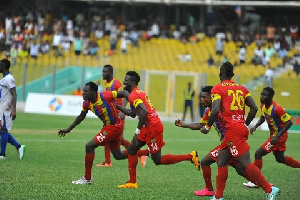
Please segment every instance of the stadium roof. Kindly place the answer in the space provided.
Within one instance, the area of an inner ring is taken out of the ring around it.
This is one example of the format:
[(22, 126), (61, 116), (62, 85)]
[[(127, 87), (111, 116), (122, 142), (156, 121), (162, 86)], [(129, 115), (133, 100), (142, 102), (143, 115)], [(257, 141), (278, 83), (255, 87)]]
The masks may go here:
[(251, 6), (272, 7), (300, 7), (300, 1), (273, 1), (260, 1), (254, 0), (256, 1), (247, 0), (249, 1), (243, 0), (192, 0), (79, 0), (77, 1), (96, 2), (111, 2), (126, 3), (130, 4), (139, 3), (151, 3), (162, 4), (173, 5), (177, 4), (194, 5), (202, 5), (221, 6)]

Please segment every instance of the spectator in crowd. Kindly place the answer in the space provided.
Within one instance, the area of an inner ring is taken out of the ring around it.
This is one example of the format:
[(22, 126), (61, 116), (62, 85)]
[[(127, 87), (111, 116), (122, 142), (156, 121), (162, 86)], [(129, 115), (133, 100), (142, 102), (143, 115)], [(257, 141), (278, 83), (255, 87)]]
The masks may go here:
[(298, 39), (297, 41), (296, 39), (295, 46), (295, 47), (298, 51), (298, 55), (300, 55), (300, 39)]
[(287, 58), (287, 50), (285, 48), (281, 47), (280, 48), (278, 52), (278, 57), (280, 57), (282, 59), (283, 63), (282, 67), (285, 67), (285, 65)]
[(110, 33), (110, 39), (109, 37), (110, 45), (110, 50), (115, 51), (117, 46), (118, 37), (118, 33), (116, 28), (113, 28)]
[(83, 44), (83, 40), (80, 38), (78, 37), (80, 36), (76, 36), (76, 38), (74, 40), (74, 47), (75, 55), (78, 56), (81, 54)]
[(156, 38), (158, 38), (160, 34), (160, 28), (157, 22), (154, 22), (151, 27), (151, 37)]
[(46, 54), (49, 53), (50, 49), (50, 45), (47, 39), (46, 41), (42, 42), (40, 49), (40, 50), (42, 54)]
[(274, 73), (272, 69), (270, 68), (272, 67), (268, 67), (268, 68), (265, 72), (265, 77), (266, 87), (272, 87), (274, 77)]
[(280, 48), (281, 44), (280, 40), (278, 39), (274, 42), (273, 46), (275, 51), (278, 52)]
[(256, 65), (261, 64), (262, 64), (263, 52), (263, 51), (259, 45), (255, 50), (254, 55), (254, 62)]
[(296, 25), (291, 25), (290, 28), (290, 34), (292, 38), (293, 42), (294, 43), (296, 42), (294, 41), (298, 39), (298, 26)]
[(37, 44), (35, 40), (33, 40), (33, 41), (30, 45), (30, 54), (31, 58), (32, 58), (36, 60), (37, 60), (37, 59), (39, 52), (40, 44)]
[(182, 62), (186, 62), (191, 61), (191, 55), (187, 52), (183, 55), (179, 55), (178, 57)]
[(127, 32), (123, 32), (121, 38), (120, 47), (123, 54), (125, 55), (127, 54), (128, 44), (130, 44), (130, 41), (128, 37), (128, 33)]
[(269, 46), (265, 49), (264, 53), (265, 51), (266, 56), (269, 56), (267, 57), (272, 58), (272, 56), (277, 52), (274, 50), (275, 49), (270, 46), (272, 45), (267, 45)]
[(17, 65), (15, 64), (17, 63), (18, 51), (16, 45), (13, 45), (11, 48), (10, 52), (11, 58), (11, 62), (12, 60), (11, 66)]
[(22, 46), (22, 48), (19, 53), (19, 58), (23, 61), (27, 58), (28, 58), (29, 53), (28, 52), (25, 47), (26, 46)]
[(207, 61), (208, 66), (210, 67), (214, 65), (215, 63), (214, 64), (214, 60), (211, 54), (209, 58)]
[(223, 55), (224, 41), (226, 40), (222, 38), (222, 39), (217, 40), (216, 43), (216, 54), (219, 55)]
[(244, 44), (242, 45), (241, 45), (239, 53), (239, 56), (240, 64), (244, 64), (246, 60), (246, 48)]
[(262, 63), (263, 66), (265, 66), (269, 65), (270, 59), (270, 57), (265, 54), (267, 53), (263, 52)]
[(274, 38), (276, 31), (275, 27), (271, 24), (269, 24), (266, 28), (266, 34), (268, 42), (273, 42), (274, 40)]
[(132, 44), (134, 47), (138, 47), (138, 41), (139, 35), (138, 37), (138, 33), (135, 29), (130, 32), (130, 37)]
[(300, 72), (300, 63), (299, 65), (298, 61), (297, 59), (293, 65), (293, 70), (297, 75), (298, 76)]

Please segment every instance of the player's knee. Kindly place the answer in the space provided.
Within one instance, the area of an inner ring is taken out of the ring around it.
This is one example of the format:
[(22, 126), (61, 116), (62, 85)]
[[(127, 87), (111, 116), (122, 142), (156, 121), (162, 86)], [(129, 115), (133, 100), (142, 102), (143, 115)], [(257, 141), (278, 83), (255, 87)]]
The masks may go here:
[(127, 150), (129, 155), (135, 155), (137, 153), (138, 149), (137, 149), (133, 146), (130, 145)]
[(275, 157), (277, 162), (280, 163), (284, 163), (285, 161), (285, 157), (283, 156), (277, 156)]
[(255, 159), (261, 159), (262, 157), (260, 152), (259, 151), (258, 149), (255, 153)]
[(86, 153), (93, 153), (94, 152), (94, 148), (92, 144), (88, 143), (87, 143), (85, 147), (86, 151)]
[(153, 161), (155, 165), (160, 165), (161, 163), (161, 159), (159, 158), (152, 158)]

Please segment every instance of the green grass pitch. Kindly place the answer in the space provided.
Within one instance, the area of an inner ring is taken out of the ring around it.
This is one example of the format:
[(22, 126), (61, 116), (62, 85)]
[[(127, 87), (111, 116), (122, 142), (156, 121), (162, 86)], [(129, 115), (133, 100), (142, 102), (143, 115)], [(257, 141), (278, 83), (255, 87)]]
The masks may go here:
[[(203, 189), (205, 185), (202, 176), (202, 171), (197, 171), (191, 162), (182, 162), (175, 165), (156, 167), (149, 157), (145, 168), (141, 168), (139, 163), (137, 170), (139, 189), (119, 189), (115, 186), (125, 183), (128, 179), (127, 160), (117, 161), (112, 157), (113, 168), (101, 168), (93, 166), (92, 175), (94, 182), (90, 185), (73, 185), (70, 181), (78, 179), (84, 174), (84, 166), (85, 144), (92, 139), (102, 126), (102, 122), (95, 118), (87, 118), (70, 133), (63, 138), (57, 136), (57, 128), (65, 128), (71, 124), (75, 117), (41, 115), (33, 114), (18, 113), (17, 118), (14, 122), (12, 134), (21, 144), (27, 144), (25, 158), (20, 161), (16, 150), (11, 145), (7, 145), (6, 160), (0, 162), (0, 199), (56, 199), (120, 199), (124, 200), (143, 199), (209, 199), (209, 197), (197, 197), (192, 192), (196, 190)], [(166, 144), (162, 150), (162, 154), (185, 154), (197, 149), (200, 159), (206, 155), (212, 148), (219, 144), (216, 132), (211, 131), (208, 135), (204, 135), (197, 131), (175, 127), (174, 123), (164, 122), (164, 139)], [(268, 180), (280, 188), (279, 200), (295, 200), (300, 199), (300, 171), (277, 163), (270, 153), (264, 159), (263, 173)], [(247, 189), (242, 184), (246, 179), (237, 175), (233, 168), (229, 168), (229, 175), (223, 199), (236, 200), (264, 200), (265, 196), (262, 189)], [(286, 154), (300, 161), (300, 134), (290, 133), (288, 141)], [(255, 150), (268, 138), (268, 132), (258, 131), (254, 135), (249, 137), (249, 143), (251, 147), (251, 159), (253, 160)], [(124, 134), (125, 138), (131, 140), (138, 120), (127, 120)], [(103, 147), (99, 147), (96, 151), (94, 165), (104, 160)], [(212, 179), (215, 187), (216, 164), (212, 164)]]

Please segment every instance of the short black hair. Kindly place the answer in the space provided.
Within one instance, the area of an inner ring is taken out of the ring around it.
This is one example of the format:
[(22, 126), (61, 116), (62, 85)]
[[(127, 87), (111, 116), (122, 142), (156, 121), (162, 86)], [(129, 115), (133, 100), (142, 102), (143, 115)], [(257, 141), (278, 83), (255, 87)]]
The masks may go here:
[(11, 65), (10, 61), (7, 59), (2, 59), (0, 62), (2, 62), (7, 70), (9, 70), (9, 69)]
[(134, 71), (129, 71), (125, 74), (131, 77), (132, 79), (136, 84), (137, 86), (140, 80), (140, 77), (138, 73)]
[(203, 87), (201, 91), (204, 92), (209, 93), (210, 94), (213, 87), (214, 86), (207, 86)]
[(90, 90), (97, 93), (98, 89), (98, 87), (95, 83), (90, 81), (91, 82), (86, 83), (85, 86), (90, 86)]
[(272, 99), (275, 94), (275, 90), (274, 92), (273, 88), (269, 87), (266, 87), (262, 89), (266, 91), (271, 95)]
[(113, 69), (112, 65), (104, 65), (103, 69), (104, 68), (108, 68), (109, 72), (113, 73)]
[(223, 63), (221, 67), (222, 67), (226, 70), (225, 71), (226, 76), (232, 78), (234, 75), (233, 70), (233, 66), (231, 62), (227, 61)]

